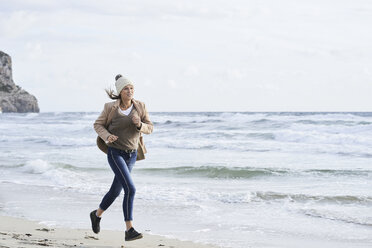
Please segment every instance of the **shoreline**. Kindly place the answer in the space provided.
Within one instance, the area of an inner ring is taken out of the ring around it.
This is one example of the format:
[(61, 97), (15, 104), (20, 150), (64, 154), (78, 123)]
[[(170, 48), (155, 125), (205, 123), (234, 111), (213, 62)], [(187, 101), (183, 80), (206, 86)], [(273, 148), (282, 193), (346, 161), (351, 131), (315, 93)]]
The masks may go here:
[(129, 248), (148, 248), (153, 247), (176, 248), (218, 248), (216, 246), (205, 244), (196, 243), (189, 241), (183, 241), (143, 232), (144, 237), (138, 240), (127, 242), (124, 241), (124, 231), (101, 230), (100, 234), (95, 234), (89, 229), (54, 227), (47, 226), (36, 221), (32, 221), (22, 218), (0, 215), (0, 248), (8, 248), (17, 247), (30, 248), (43, 246), (52, 247), (79, 247), (83, 248), (87, 247), (108, 248), (112, 247)]

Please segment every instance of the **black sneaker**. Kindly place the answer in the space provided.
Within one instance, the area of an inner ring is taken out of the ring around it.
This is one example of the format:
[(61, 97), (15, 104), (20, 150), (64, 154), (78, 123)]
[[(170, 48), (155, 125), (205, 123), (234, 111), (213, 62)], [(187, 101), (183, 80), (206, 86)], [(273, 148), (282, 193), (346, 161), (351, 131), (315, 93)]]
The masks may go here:
[(100, 231), (100, 222), (101, 218), (96, 215), (97, 210), (95, 210), (90, 213), (90, 217), (92, 225), (92, 229), (94, 233), (98, 234)]
[(140, 232), (139, 234), (133, 227), (131, 228), (127, 231), (125, 231), (125, 241), (130, 241), (143, 238), (143, 236)]

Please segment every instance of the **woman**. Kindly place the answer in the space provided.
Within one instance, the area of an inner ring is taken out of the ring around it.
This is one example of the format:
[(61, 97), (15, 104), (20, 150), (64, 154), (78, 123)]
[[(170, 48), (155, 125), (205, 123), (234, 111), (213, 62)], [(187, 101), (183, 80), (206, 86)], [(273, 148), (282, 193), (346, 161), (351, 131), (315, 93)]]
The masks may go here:
[(123, 212), (126, 225), (125, 240), (129, 241), (142, 238), (142, 234), (137, 232), (133, 227), (132, 218), (134, 196), (136, 191), (133, 181), (130, 174), (137, 158), (137, 151), (139, 144), (141, 133), (150, 134), (153, 130), (153, 125), (150, 119), (144, 103), (133, 99), (134, 89), (134, 84), (129, 79), (117, 74), (115, 84), (118, 95), (115, 95), (112, 90), (105, 90), (110, 98), (117, 101), (105, 103), (104, 109), (94, 124), (94, 128), (98, 135), (107, 145), (107, 155), (109, 164), (115, 176), (110, 189), (103, 198), (98, 209), (91, 212), (90, 215), (93, 232), (99, 233), (100, 229), (100, 221), (103, 213), (114, 201), (119, 195), (124, 188)]

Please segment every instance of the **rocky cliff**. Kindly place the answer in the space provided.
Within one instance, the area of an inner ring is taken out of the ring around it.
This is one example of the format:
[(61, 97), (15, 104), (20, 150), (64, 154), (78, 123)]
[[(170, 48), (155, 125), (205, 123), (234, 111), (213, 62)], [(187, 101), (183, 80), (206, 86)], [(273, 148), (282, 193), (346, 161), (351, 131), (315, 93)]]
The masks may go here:
[(16, 112), (20, 113), (31, 112), (39, 112), (39, 108), (38, 106), (37, 99), (19, 86), (14, 83), (12, 77), (12, 70), (11, 57), (7, 54), (1, 51), (0, 52), (0, 110), (5, 113), (6, 112)]

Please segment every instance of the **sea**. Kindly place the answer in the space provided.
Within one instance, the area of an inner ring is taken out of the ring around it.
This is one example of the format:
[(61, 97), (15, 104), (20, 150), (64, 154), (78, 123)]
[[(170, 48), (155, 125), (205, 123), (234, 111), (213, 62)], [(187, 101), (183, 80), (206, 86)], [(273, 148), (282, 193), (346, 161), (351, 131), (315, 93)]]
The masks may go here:
[[(134, 226), (141, 232), (231, 248), (264, 247), (372, 247), (372, 112), (151, 112), (150, 117), (154, 124), (154, 133), (143, 136), (148, 151), (146, 159), (135, 164), (132, 175), (137, 189), (134, 204)], [(77, 228), (90, 228), (89, 212), (96, 209), (111, 184), (114, 175), (108, 164), (106, 155), (95, 146), (96, 134), (92, 126), (99, 112), (44, 112), (20, 114), (6, 113), (0, 114), (0, 214), (35, 220), (47, 225)], [(104, 214), (101, 223), (101, 230), (125, 230), (122, 209), (123, 192)]]

